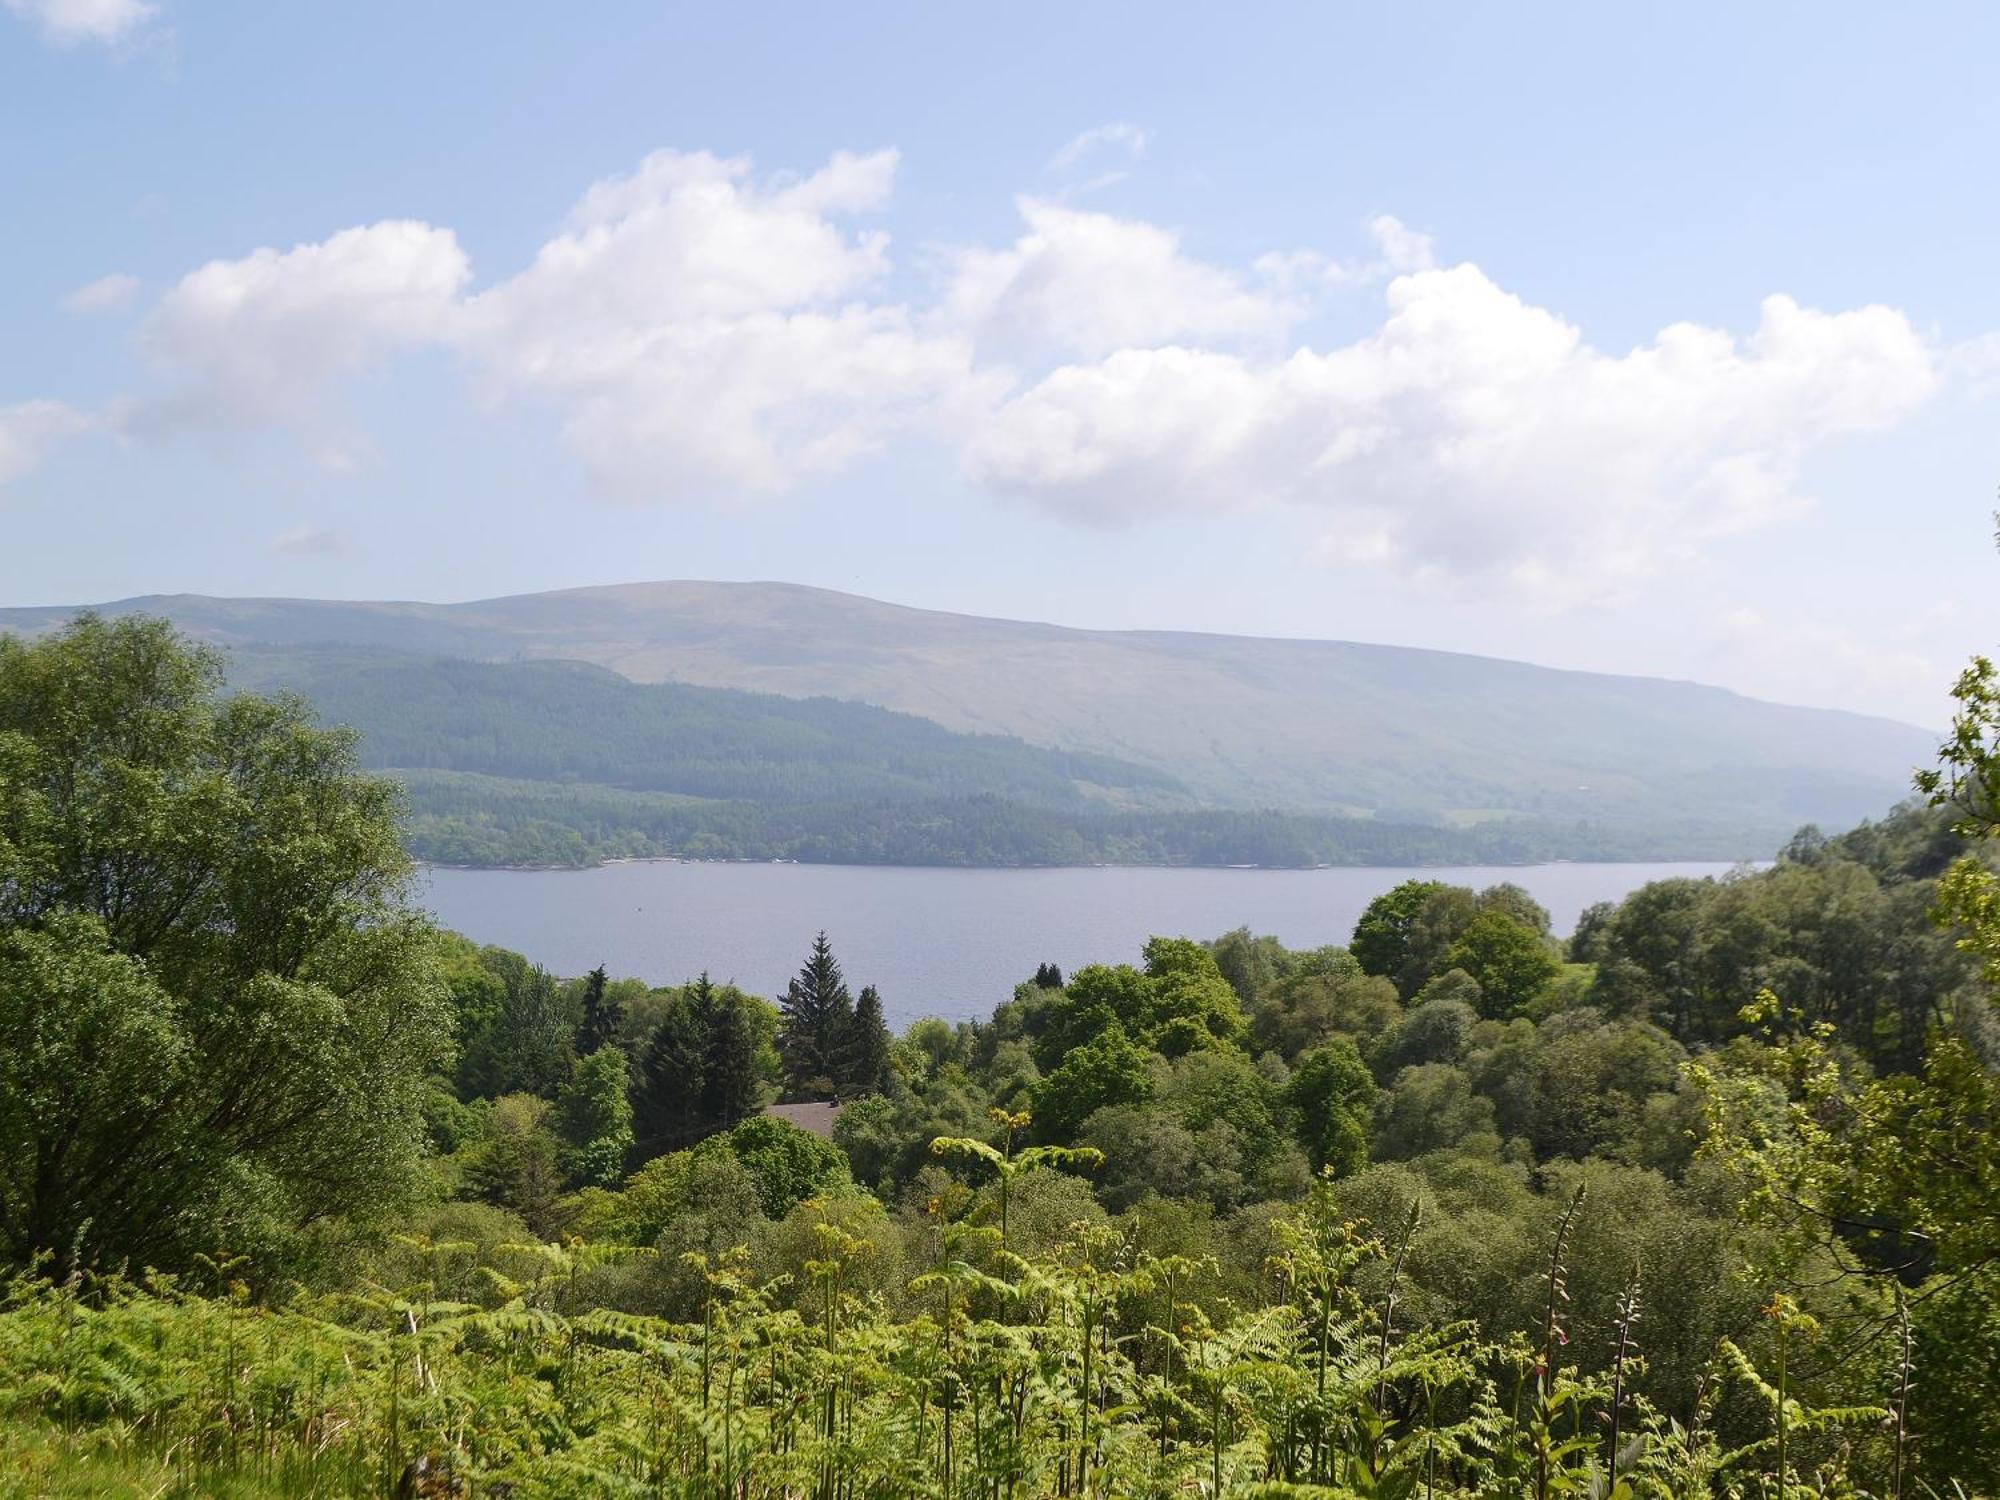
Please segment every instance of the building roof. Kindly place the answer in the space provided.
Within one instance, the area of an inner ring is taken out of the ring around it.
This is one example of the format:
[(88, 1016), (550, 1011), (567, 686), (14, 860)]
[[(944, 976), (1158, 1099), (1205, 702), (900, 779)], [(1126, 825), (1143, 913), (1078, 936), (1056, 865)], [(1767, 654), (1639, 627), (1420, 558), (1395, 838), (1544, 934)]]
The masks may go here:
[(842, 1107), (838, 1102), (807, 1102), (803, 1103), (775, 1104), (766, 1107), (764, 1114), (783, 1120), (796, 1127), (823, 1138), (831, 1139), (834, 1123)]

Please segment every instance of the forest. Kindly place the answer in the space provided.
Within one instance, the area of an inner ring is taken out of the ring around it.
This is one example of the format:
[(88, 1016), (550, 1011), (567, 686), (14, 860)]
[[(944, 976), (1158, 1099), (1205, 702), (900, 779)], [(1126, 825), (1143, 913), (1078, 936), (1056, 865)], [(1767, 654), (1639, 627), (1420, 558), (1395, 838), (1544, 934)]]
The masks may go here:
[(625, 857), (982, 867), (1076, 866), (1092, 864), (1311, 868), (1321, 865), (1511, 863), (1578, 857), (1614, 860), (1660, 858), (1729, 859), (1740, 849), (1741, 831), (1700, 819), (1674, 829), (1637, 830), (1509, 817), (1464, 827), (1273, 810), (1095, 811), (1046, 807), (986, 794), (948, 799), (796, 803), (694, 800), (674, 794), (503, 779), (450, 771), (397, 771), (410, 799), (405, 842), (415, 857), (436, 864), (494, 867), (577, 867)]
[[(1049, 749), (1004, 736), (956, 733), (917, 716), (829, 698), (800, 699), (677, 683), (638, 684), (578, 660), (478, 661), (368, 645), (236, 646), (226, 662), (233, 686), (300, 693), (324, 723), (356, 728), (362, 765), (390, 773), (408, 790), (405, 844), (421, 861), (468, 866), (583, 866), (619, 858), (663, 857), (960, 866), (1127, 864), (1306, 867), (1337, 864), (1506, 863), (1546, 859), (1731, 859), (1764, 852), (1768, 812), (1747, 818), (1699, 786), (1686, 786), (1680, 811), (1557, 816), (1531, 798), (1511, 798), (1506, 815), (1447, 823), (1430, 811), (1377, 809), (1371, 814), (1206, 804), (1168, 772), (1108, 756)], [(1489, 793), (1436, 776), (1432, 789), (1477, 802)]]
[(798, 977), (767, 998), (699, 973), (666, 987), (604, 971), (568, 977), (431, 927), (411, 905), (399, 790), (297, 700), (224, 690), (220, 660), (157, 621), (85, 619), (33, 642), (0, 641), (0, 1494), (1122, 1497), (1991, 1497), (2000, 1467), (2000, 859), (2000, 684), (1983, 658), (1958, 683), (1959, 718), (1910, 801), (1851, 831), (1799, 830), (1761, 871), (1651, 884), (1560, 934), (1525, 891), (1409, 880), (1375, 899), (1344, 944), (1299, 952), (1253, 932), (1165, 936), (1065, 974), (1045, 962), (976, 1024), (923, 1020), (892, 1036), (878, 992), (839, 965), (839, 934), (801, 933)]

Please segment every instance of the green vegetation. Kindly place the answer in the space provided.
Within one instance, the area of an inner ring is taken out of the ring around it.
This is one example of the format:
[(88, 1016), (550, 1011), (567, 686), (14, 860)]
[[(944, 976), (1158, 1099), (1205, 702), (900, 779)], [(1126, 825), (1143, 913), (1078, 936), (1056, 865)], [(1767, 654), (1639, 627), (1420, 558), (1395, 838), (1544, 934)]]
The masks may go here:
[(601, 668), (570, 660), (487, 663), (382, 650), (324, 648), (283, 652), (237, 651), (232, 678), (248, 687), (281, 687), (307, 697), (324, 720), (360, 730), (365, 763), (381, 768), (470, 772), (483, 776), (673, 793), (689, 798), (774, 803), (882, 802), (988, 796), (1038, 805), (1081, 806), (1092, 796), (1187, 802), (1171, 776), (1104, 756), (1049, 751), (1001, 736), (955, 733), (923, 718), (824, 697), (797, 699), (672, 683), (638, 685)]
[(493, 779), (464, 773), (396, 771), (410, 794), (405, 840), (416, 858), (443, 864), (483, 866), (581, 866), (619, 858), (667, 857), (844, 863), (1002, 867), (1106, 864), (1307, 868), (1325, 865), (1530, 863), (1565, 857), (1613, 860), (1734, 858), (1743, 848), (1733, 829), (1695, 822), (1644, 832), (1513, 819), (1462, 829), (1326, 815), (1230, 810), (1095, 812), (1039, 807), (985, 796), (947, 801), (811, 804), (696, 802), (671, 794)]
[[(428, 931), (403, 908), (390, 799), (354, 767), (352, 746), (281, 703), (215, 697), (214, 664), (155, 625), (87, 622), (31, 646), (0, 646), (0, 1226), (0, 1494), (1131, 1497), (1175, 1494), (1337, 1500), (1989, 1497), (2000, 1466), (2000, 1232), (1999, 879), (1989, 858), (2000, 710), (1976, 667), (1933, 797), (1842, 836), (1800, 832), (1768, 871), (1650, 885), (1560, 940), (1525, 892), (1411, 881), (1374, 903), (1348, 946), (1297, 952), (1251, 932), (1149, 941), (1137, 962), (1040, 969), (983, 1022), (881, 1031), (879, 996), (851, 996), (823, 936), (779, 1007), (719, 984), (553, 977), (517, 955)], [(762, 1110), (781, 1092), (842, 1100), (828, 1140)]]

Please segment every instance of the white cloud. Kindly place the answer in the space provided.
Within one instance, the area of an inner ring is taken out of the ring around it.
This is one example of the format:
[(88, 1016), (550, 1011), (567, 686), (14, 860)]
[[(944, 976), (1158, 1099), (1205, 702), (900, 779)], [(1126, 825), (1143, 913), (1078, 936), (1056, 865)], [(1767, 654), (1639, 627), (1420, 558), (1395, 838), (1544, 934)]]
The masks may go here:
[[(455, 351), (488, 403), (534, 402), (557, 413), (566, 442), (600, 488), (639, 499), (783, 490), (914, 431), (956, 440), (972, 480), (1080, 519), (1138, 522), (1160, 513), (1290, 509), (1313, 518), (1325, 556), (1455, 586), (1512, 588), (1549, 607), (1609, 596), (1724, 537), (1800, 511), (1799, 466), (1820, 445), (1889, 425), (1930, 396), (1947, 362), (1893, 309), (1819, 312), (1773, 296), (1749, 336), (1681, 323), (1627, 353), (1600, 352), (1558, 314), (1509, 295), (1471, 264), (1438, 269), (1430, 240), (1386, 214), (1369, 222), (1372, 250), (1348, 263), (1309, 253), (1265, 258), (1246, 274), (1193, 258), (1166, 228), (1031, 198), (1019, 202), (1025, 229), (1009, 246), (956, 251), (935, 305), (914, 308), (891, 295), (889, 239), (866, 221), (890, 199), (896, 154), (837, 154), (810, 176), (758, 176), (746, 160), (667, 151), (590, 188), (525, 269), (472, 294), (470, 265), (450, 229), (391, 221), (199, 268), (171, 289), (143, 323), (143, 341), (169, 373), (169, 396), (139, 409), (137, 425), (279, 424), (337, 469), (368, 448), (324, 416), (339, 384), (410, 348)], [(1328, 290), (1388, 278), (1386, 318), (1370, 335), (1334, 348), (1286, 343)]]
[(945, 311), (952, 325), (968, 328), (986, 349), (1004, 355), (1051, 351), (1094, 357), (1123, 348), (1178, 341), (1231, 341), (1280, 335), (1301, 311), (1293, 301), (1247, 285), (1233, 273), (1185, 256), (1174, 233), (1150, 224), (1024, 197), (1017, 205), (1028, 230), (1006, 249), (969, 249), (955, 253)]
[(323, 405), (330, 380), (362, 371), (387, 354), (436, 342), (448, 334), (471, 269), (452, 232), (414, 221), (383, 221), (285, 251), (266, 248), (240, 259), (213, 261), (182, 278), (147, 317), (140, 336), (149, 352), (169, 374), (174, 388), (166, 398), (143, 406), (134, 419), (139, 426), (218, 425), (272, 423), (320, 433), (329, 424)]
[(970, 348), (959, 336), (920, 331), (905, 308), (869, 298), (889, 269), (886, 235), (844, 223), (883, 204), (894, 180), (895, 153), (837, 154), (814, 175), (758, 180), (745, 160), (659, 151), (630, 175), (594, 184), (525, 271), (469, 296), (470, 265), (450, 230), (408, 221), (345, 230), (323, 242), (211, 263), (181, 280), (147, 318), (142, 338), (170, 378), (172, 393), (139, 413), (140, 426), (276, 425), (297, 429), (328, 468), (347, 468), (365, 444), (328, 429), (324, 409), (331, 387), (401, 350), (438, 346), (462, 353), (488, 401), (527, 397), (554, 406), (570, 446), (602, 487), (644, 499), (712, 489), (772, 491), (840, 465), (970, 384)]
[(888, 272), (887, 235), (842, 223), (887, 201), (896, 165), (896, 153), (838, 154), (812, 177), (759, 181), (744, 160), (659, 151), (630, 176), (591, 187), (564, 233), (544, 246), (529, 269), (471, 301), (465, 339), (493, 391), (547, 399), (564, 413), (566, 439), (601, 485), (639, 498), (713, 489), (772, 491), (839, 466), (941, 401), (969, 377), (970, 352), (961, 338), (920, 332), (906, 309), (867, 296)]
[(64, 403), (50, 400), (37, 400), (0, 407), (0, 487), (33, 471), (61, 443), (87, 430), (92, 424), (91, 417)]
[(86, 41), (110, 44), (125, 40), (159, 12), (157, 6), (142, 0), (0, 0), (8, 11), (36, 25), (47, 39), (63, 46)]
[[(1046, 170), (1065, 179), (1106, 160), (1137, 161), (1145, 156), (1148, 137), (1143, 129), (1128, 122), (1111, 122), (1083, 131), (1071, 139), (1050, 158)], [(1085, 191), (1123, 179), (1127, 174), (1121, 170), (1100, 168), (1087, 182), (1074, 186), (1071, 191)]]
[(341, 555), (351, 551), (351, 544), (345, 535), (335, 530), (302, 524), (286, 530), (271, 541), (271, 550), (282, 555), (301, 557), (320, 557)]
[(1136, 520), (1164, 511), (1226, 511), (1285, 505), (1322, 515), (1327, 554), (1449, 582), (1504, 583), (1551, 607), (1608, 595), (1709, 542), (1795, 512), (1805, 503), (1793, 483), (1802, 456), (1826, 441), (1887, 426), (1927, 398), (1938, 381), (1931, 350), (1899, 313), (1880, 307), (1827, 315), (1772, 296), (1750, 338), (1681, 323), (1621, 357), (1598, 352), (1557, 315), (1505, 293), (1471, 265), (1401, 276), (1388, 288), (1389, 318), (1375, 334), (1346, 346), (1264, 362), (1206, 349), (1121, 350), (1096, 363), (1062, 367), (1008, 402), (967, 446), (967, 466), (976, 481), (1025, 495), (1057, 511), (1096, 519)]
[(1308, 297), (1324, 289), (1352, 287), (1374, 283), (1394, 276), (1432, 269), (1436, 265), (1433, 239), (1428, 235), (1411, 229), (1394, 216), (1385, 214), (1372, 217), (1366, 225), (1376, 253), (1364, 259), (1346, 261), (1331, 258), (1312, 250), (1267, 253), (1255, 262), (1257, 271), (1274, 291), (1284, 295)]
[(136, 277), (125, 273), (111, 273), (75, 289), (63, 299), (63, 305), (71, 311), (87, 315), (121, 312), (130, 307), (136, 297), (140, 284)]

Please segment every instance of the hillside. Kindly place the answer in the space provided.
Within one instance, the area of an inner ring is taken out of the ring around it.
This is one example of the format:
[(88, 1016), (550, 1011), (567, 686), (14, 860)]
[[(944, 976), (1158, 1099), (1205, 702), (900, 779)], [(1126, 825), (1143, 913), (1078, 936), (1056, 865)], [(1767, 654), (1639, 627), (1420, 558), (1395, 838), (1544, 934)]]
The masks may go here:
[(669, 792), (695, 798), (789, 803), (992, 796), (1050, 806), (1191, 801), (1165, 773), (1105, 757), (1036, 747), (1003, 736), (957, 734), (923, 718), (829, 698), (800, 699), (672, 683), (639, 685), (600, 667), (573, 661), (487, 662), (366, 647), (243, 648), (230, 654), (231, 682), (247, 689), (286, 688), (311, 699), (324, 719), (361, 729), (363, 763), (379, 768), (468, 772), (530, 781), (587, 782), (624, 790)]
[[(1488, 658), (1377, 645), (1173, 633), (1092, 631), (916, 610), (789, 584), (686, 583), (631, 584), (444, 605), (154, 596), (100, 606), (105, 612), (150, 611), (242, 653), (336, 643), (507, 663), (565, 660), (593, 664), (634, 683), (675, 683), (800, 698), (830, 697), (916, 715), (959, 733), (1002, 736), (1092, 759), (1080, 782), (1105, 776), (1128, 797), (1241, 809), (1266, 808), (1469, 827), (1500, 819), (1615, 832), (1619, 843), (1661, 852), (1760, 855), (1802, 821), (1846, 825), (1894, 801), (1935, 744), (1924, 730), (1859, 714), (1773, 705), (1697, 684), (1556, 670)], [(0, 610), (0, 627), (32, 632), (66, 619), (69, 609)], [(353, 685), (302, 670), (295, 684), (331, 703)], [(441, 768), (511, 774), (521, 768), (449, 758)], [(555, 757), (533, 773), (601, 779)], [(1020, 786), (988, 783), (978, 789), (1021, 801)], [(615, 695), (566, 677), (563, 691)], [(545, 733), (540, 709), (520, 719)]]

